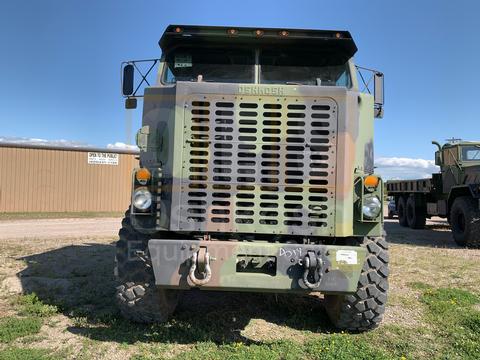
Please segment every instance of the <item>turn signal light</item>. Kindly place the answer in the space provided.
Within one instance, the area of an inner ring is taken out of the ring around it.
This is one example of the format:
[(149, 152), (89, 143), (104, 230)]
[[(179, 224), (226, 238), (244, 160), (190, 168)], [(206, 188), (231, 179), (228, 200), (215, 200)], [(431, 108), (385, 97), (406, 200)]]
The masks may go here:
[(138, 181), (142, 184), (144, 184), (150, 180), (151, 176), (151, 174), (149, 170), (145, 168), (141, 168), (136, 172), (135, 176), (137, 180)]
[(379, 179), (378, 177), (373, 175), (370, 175), (364, 178), (364, 183), (365, 187), (370, 188), (375, 188), (377, 187), (379, 183)]

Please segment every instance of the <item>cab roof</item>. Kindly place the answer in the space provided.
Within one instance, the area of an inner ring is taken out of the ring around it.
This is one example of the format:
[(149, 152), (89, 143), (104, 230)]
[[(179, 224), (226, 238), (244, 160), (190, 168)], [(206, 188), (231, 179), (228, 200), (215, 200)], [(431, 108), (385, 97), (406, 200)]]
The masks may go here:
[(443, 145), (443, 148), (449, 148), (459, 146), (469, 146), (473, 145), (480, 146), (480, 141), (465, 141), (461, 140), (463, 141), (449, 142)]
[(344, 57), (348, 60), (356, 53), (357, 48), (349, 32), (345, 31), (317, 30), (246, 27), (197, 26), (187, 25), (168, 25), (159, 42), (160, 47), (164, 53), (169, 51), (179, 46), (201, 46), (224, 45), (229, 47), (242, 46), (246, 47), (267, 46), (277, 46), (309, 49), (316, 50), (314, 49), (333, 51)]

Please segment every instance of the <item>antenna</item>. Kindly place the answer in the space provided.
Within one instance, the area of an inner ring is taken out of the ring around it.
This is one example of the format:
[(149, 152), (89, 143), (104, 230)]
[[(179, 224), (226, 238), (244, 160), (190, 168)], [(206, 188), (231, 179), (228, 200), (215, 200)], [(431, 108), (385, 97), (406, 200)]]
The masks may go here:
[(462, 139), (460, 138), (455, 138), (453, 137), (449, 139), (444, 140), (447, 142), (451, 144), (456, 144), (462, 141)]

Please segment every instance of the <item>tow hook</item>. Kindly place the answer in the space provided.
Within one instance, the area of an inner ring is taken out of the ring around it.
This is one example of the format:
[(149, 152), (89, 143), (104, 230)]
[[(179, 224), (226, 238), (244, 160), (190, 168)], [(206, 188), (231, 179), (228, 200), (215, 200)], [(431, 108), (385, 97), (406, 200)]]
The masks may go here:
[[(193, 253), (192, 257), (190, 258), (191, 266), (189, 272), (189, 278), (192, 283), (197, 286), (201, 286), (204, 285), (210, 281), (211, 277), (210, 258), (209, 254), (205, 248), (201, 247), (198, 252)], [(198, 266), (198, 272), (203, 278), (196, 278), (196, 271)]]
[[(319, 288), (322, 276), (321, 270), (323, 263), (322, 259), (316, 255), (314, 251), (308, 251), (303, 260), (304, 271), (303, 276), (303, 283), (310, 289)], [(310, 282), (309, 277), (310, 273), (314, 283)]]

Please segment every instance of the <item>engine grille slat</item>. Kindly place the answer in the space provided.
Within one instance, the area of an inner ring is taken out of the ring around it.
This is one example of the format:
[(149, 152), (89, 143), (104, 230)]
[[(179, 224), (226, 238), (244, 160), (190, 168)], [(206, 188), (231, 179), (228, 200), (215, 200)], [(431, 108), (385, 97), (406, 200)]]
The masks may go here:
[(334, 231), (335, 183), (336, 144), (337, 140), (337, 105), (331, 98), (315, 98), (194, 95), (187, 100), (185, 108), (185, 144), (183, 152), (179, 226), (179, 230), (198, 231), (256, 233), (332, 236)]

